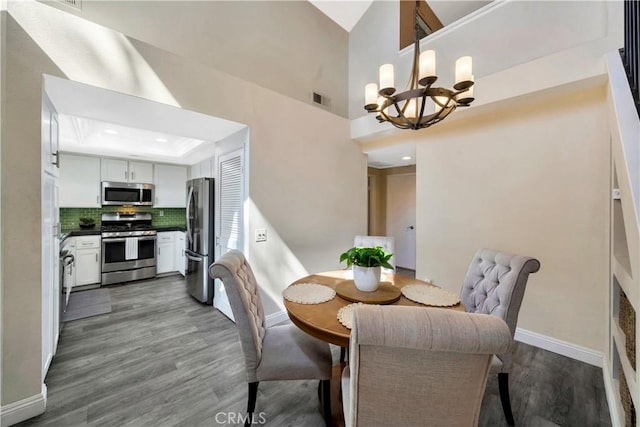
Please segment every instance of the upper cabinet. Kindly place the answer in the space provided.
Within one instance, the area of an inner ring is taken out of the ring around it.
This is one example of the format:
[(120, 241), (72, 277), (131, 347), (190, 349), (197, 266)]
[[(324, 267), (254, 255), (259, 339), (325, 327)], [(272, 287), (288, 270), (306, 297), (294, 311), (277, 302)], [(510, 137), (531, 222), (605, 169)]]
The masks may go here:
[(100, 171), (100, 158), (67, 154), (60, 154), (60, 160), (61, 166), (60, 170), (59, 183), (60, 190), (59, 195), (59, 203), (60, 207), (83, 207), (96, 208), (101, 206), (100, 189), (101, 182)]
[(59, 134), (58, 115), (53, 105), (46, 94), (43, 98), (41, 124), (42, 122), (41, 137), (42, 145), (41, 149), (42, 157), (41, 161), (42, 170), (50, 174), (55, 177), (59, 177)]
[(191, 166), (191, 179), (203, 177), (214, 177), (215, 170), (214, 166), (215, 160), (213, 157)]
[(153, 183), (153, 164), (149, 163), (130, 161), (118, 159), (102, 159), (101, 166), (101, 173), (102, 181), (123, 182), (148, 183)]
[(155, 187), (155, 196), (154, 207), (181, 208), (186, 208), (186, 195), (187, 167), (183, 166), (156, 164), (154, 177)]

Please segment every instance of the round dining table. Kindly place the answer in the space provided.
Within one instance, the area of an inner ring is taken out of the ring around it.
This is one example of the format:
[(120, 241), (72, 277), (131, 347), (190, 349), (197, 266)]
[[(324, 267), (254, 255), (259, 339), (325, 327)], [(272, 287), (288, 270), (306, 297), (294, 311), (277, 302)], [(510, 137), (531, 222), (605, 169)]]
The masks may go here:
[[(290, 319), (295, 325), (308, 334), (321, 340), (345, 348), (349, 347), (350, 330), (341, 324), (338, 318), (338, 310), (352, 303), (355, 299), (348, 300), (341, 297), (339, 292), (334, 298), (326, 302), (317, 304), (305, 304), (293, 302), (284, 298), (284, 304)], [(314, 283), (328, 286), (334, 289), (345, 289), (345, 286), (349, 287), (353, 282), (351, 270), (339, 270), (310, 275), (295, 281), (290, 286), (302, 283)], [(427, 282), (398, 274), (383, 272), (381, 276), (381, 286), (388, 287), (390, 285), (399, 289), (409, 285), (437, 286)], [(398, 300), (389, 303), (389, 305), (402, 306), (426, 306), (408, 299), (404, 295), (400, 295)], [(454, 310), (465, 311), (461, 302), (453, 306), (445, 308)], [(369, 295), (362, 294), (365, 300), (369, 300)]]

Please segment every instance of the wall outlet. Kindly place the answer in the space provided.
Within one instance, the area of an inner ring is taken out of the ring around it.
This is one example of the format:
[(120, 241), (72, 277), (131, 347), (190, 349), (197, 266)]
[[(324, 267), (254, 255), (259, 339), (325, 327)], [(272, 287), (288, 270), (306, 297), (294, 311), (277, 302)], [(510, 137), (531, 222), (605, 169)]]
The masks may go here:
[(255, 241), (258, 242), (265, 242), (267, 239), (266, 229), (256, 229), (255, 232)]
[(159, 216), (162, 217), (164, 216), (164, 211), (162, 210), (159, 211)]

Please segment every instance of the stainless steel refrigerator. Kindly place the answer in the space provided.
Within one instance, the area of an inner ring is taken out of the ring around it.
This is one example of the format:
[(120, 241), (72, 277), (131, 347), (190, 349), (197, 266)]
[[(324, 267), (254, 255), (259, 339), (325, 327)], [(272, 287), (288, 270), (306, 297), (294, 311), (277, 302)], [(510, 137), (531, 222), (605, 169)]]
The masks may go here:
[(214, 230), (214, 178), (198, 178), (187, 181), (186, 186), (187, 195), (186, 208), (186, 233), (185, 244), (186, 266), (185, 273), (187, 292), (202, 303), (212, 304), (214, 295), (213, 282), (208, 273), (208, 268), (214, 258), (214, 247), (215, 243)]

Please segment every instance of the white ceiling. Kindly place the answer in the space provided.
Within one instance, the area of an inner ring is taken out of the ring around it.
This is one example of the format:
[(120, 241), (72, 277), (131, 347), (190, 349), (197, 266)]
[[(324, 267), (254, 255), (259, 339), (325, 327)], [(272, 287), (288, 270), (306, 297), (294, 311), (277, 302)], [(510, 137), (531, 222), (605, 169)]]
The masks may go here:
[[(350, 32), (373, 2), (373, 0), (309, 0), (313, 5), (348, 32)], [(433, 11), (438, 17), (444, 26), (448, 25), (493, 1), (491, 0), (426, 0)]]
[(373, 1), (374, 0), (344, 0), (340, 1), (332, 0), (309, 0), (312, 4), (348, 32), (350, 32), (368, 8)]
[(368, 165), (375, 168), (382, 169), (393, 167), (412, 165), (416, 164), (415, 157), (415, 143), (408, 143), (404, 144), (395, 144), (387, 147), (379, 148), (366, 152), (368, 159)]
[(85, 154), (129, 158), (159, 162), (191, 165), (213, 156), (216, 142), (243, 129), (246, 125), (202, 114), (177, 107), (90, 86), (51, 76), (45, 76), (45, 89), (59, 114), (60, 130), (60, 150), (64, 152), (72, 152)]

